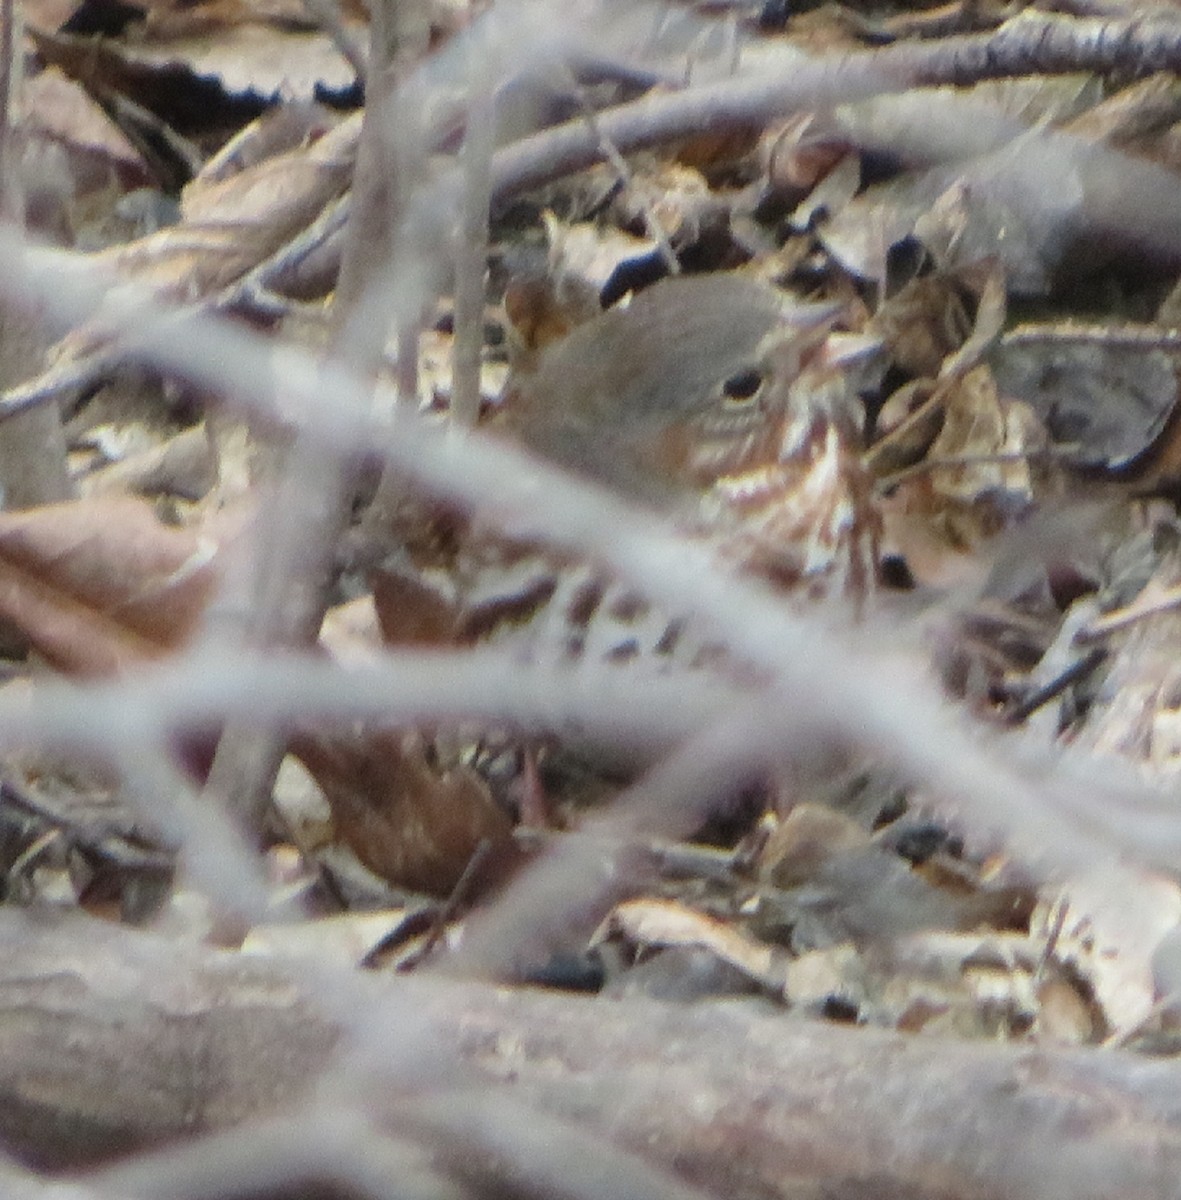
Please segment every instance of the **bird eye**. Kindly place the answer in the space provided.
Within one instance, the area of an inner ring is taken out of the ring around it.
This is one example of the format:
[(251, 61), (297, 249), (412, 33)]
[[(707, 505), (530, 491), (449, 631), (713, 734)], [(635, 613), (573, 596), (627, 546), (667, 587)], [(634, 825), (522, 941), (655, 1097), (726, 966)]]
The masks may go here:
[(726, 379), (722, 385), (722, 391), (726, 399), (737, 405), (743, 404), (756, 396), (763, 384), (763, 376), (761, 372), (755, 369), (749, 369), (737, 373)]

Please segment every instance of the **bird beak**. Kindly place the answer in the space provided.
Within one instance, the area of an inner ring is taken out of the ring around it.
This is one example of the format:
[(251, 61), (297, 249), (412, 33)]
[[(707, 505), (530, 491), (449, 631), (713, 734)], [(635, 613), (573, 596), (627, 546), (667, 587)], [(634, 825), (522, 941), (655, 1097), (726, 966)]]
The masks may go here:
[(789, 329), (804, 334), (830, 328), (845, 311), (845, 303), (838, 301), (793, 305), (784, 310), (784, 320)]
[(763, 339), (760, 350), (766, 361), (773, 364), (775, 373), (790, 382), (806, 367), (823, 360), (824, 349), (832, 327), (845, 311), (845, 305), (839, 302), (800, 304), (784, 307), (782, 323), (775, 326)]
[(883, 338), (866, 334), (844, 333), (831, 333), (824, 342), (820, 357), (825, 365), (843, 368), (849, 368), (862, 365), (868, 361), (884, 347)]

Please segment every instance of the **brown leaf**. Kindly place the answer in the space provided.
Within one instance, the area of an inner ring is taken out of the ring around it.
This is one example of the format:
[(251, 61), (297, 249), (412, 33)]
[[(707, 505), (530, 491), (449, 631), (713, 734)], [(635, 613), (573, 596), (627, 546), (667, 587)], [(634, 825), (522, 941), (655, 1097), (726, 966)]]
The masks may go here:
[(215, 541), (190, 530), (167, 528), (157, 520), (149, 504), (126, 498), (93, 499), (0, 514), (0, 615), (16, 625), (38, 651), (60, 670), (83, 675), (107, 674), (146, 659), (156, 658), (182, 645), (198, 624), (215, 583)]
[(32, 130), (65, 147), (77, 156), (76, 177), (80, 183), (97, 174), (96, 160), (105, 161), (131, 179), (146, 181), (142, 158), (138, 152), (89, 95), (75, 82), (65, 77), (60, 71), (50, 68), (25, 82), (24, 103), (28, 110), (27, 138)]
[[(654, 225), (672, 247), (679, 249), (696, 244), (708, 229), (720, 227), (725, 218), (723, 202), (711, 190), (700, 172), (681, 163), (653, 164), (637, 162), (630, 184), (616, 196), (611, 209), (623, 229), (646, 229), (650, 235)], [(637, 260), (660, 253), (656, 243), (649, 238), (620, 240), (617, 236), (607, 239), (600, 233), (598, 239), (605, 253), (616, 260), (604, 284), (630, 261), (638, 266)]]
[(759, 148), (768, 187), (775, 193), (799, 199), (818, 184), (850, 151), (851, 145), (837, 126), (814, 113), (797, 114), (763, 134)]
[(1054, 479), (1053, 469), (1038, 463), (1038, 457), (1049, 446), (1046, 431), (1028, 404), (1000, 395), (988, 366), (979, 366), (939, 390), (944, 411), (943, 425), (929, 448), (924, 469), (899, 472), (897, 489), (880, 504), (891, 547), (905, 557), (912, 576), (932, 585), (948, 584), (973, 572), (973, 565), (964, 557), (1028, 510)]
[(455, 643), (460, 617), (452, 588), (436, 573), (388, 567), (371, 573), (374, 603), (383, 638), (388, 645), (446, 645)]
[[(79, 675), (107, 674), (168, 652), (183, 643), (199, 623), (215, 582), (215, 540), (193, 532), (160, 525), (148, 504), (126, 498), (103, 498), (0, 514), (0, 616), (12, 621), (56, 668)], [(355, 735), (330, 737), (307, 733), (295, 738), (295, 750), (324, 790), (340, 833), (367, 866), (399, 886), (438, 893), (449, 891), (482, 841), (503, 847), (512, 827), (477, 775), (463, 767), (445, 772), (428, 761), (420, 738), (387, 730), (367, 730)]]
[[(338, 834), (369, 869), (396, 886), (436, 894), (448, 894), (484, 841), (495, 851), (507, 848), (512, 822), (496, 804), (483, 780), (465, 765), (444, 766), (428, 748), (421, 735), (402, 730), (369, 727), (344, 734), (305, 730), (297, 732), (290, 747), (318, 782), (331, 809)], [(443, 516), (432, 526), (429, 506), (410, 509), (424, 519), (415, 527), (405, 528), (423, 539), (403, 561), (391, 561), (372, 571), (373, 600), (356, 601), (328, 614), (320, 641), (338, 661), (354, 662), (366, 655), (366, 646), (456, 644), (460, 615), (452, 583), (440, 565), (450, 561)]]
[[(160, 290), (167, 297), (186, 304), (203, 300), (232, 283), (272, 254), (316, 217), (323, 206), (343, 191), (351, 175), (359, 119), (347, 119), (310, 144), (264, 160), (228, 177), (221, 174), (212, 182), (198, 176), (186, 193), (182, 222), (95, 255), (94, 260), (121, 275)], [(71, 364), (106, 341), (106, 331), (93, 324), (80, 327), (57, 345), (47, 369), (38, 380), (43, 387), (61, 375), (69, 376)]]
[(558, 280), (532, 275), (514, 278), (506, 288), (504, 299), (510, 353), (515, 365), (533, 366), (537, 352), (565, 338), (576, 325), (594, 315), (598, 308), (597, 293), (560, 287)]
[(813, 803), (799, 803), (773, 830), (759, 856), (758, 867), (759, 878), (778, 887), (794, 887), (808, 881), (833, 856), (863, 850), (870, 845), (870, 834), (849, 817), (831, 808)]
[(482, 780), (466, 766), (444, 771), (428, 761), (421, 737), (392, 730), (371, 730), (349, 737), (302, 732), (293, 739), (292, 749), (315, 778), (330, 804), (339, 834), (367, 867), (396, 886), (438, 895), (450, 892), (483, 841), (496, 850), (506, 849), (512, 831), (508, 817), (497, 807)]
[(909, 573), (917, 582), (929, 587), (944, 588), (982, 584), (989, 565), (989, 559), (969, 555), (957, 533), (944, 521), (933, 520), (923, 505), (912, 505), (908, 496), (900, 490), (880, 502), (883, 524), (883, 544), (887, 554), (895, 555), (905, 561)]
[[(419, 734), (386, 728), (367, 728), (347, 734), (302, 730), (292, 740), (291, 749), (317, 781), (331, 809), (338, 834), (369, 869), (396, 886), (440, 895), (449, 893), (484, 840), (495, 850), (506, 848), (512, 826), (477, 773), (462, 765), (448, 769), (433, 759)], [(335, 658), (346, 663), (365, 659), (367, 644), (437, 644), (453, 641), (455, 613), (428, 588), (427, 576), (387, 570), (375, 573), (373, 600), (355, 601), (328, 614), (320, 640)]]

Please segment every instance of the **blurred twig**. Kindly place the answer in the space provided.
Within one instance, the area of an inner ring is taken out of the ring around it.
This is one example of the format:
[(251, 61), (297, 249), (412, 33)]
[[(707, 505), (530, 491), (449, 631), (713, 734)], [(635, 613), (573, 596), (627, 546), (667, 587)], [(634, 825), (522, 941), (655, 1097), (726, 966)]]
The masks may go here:
[[(424, 52), (430, 26), (422, 3), (388, 0), (375, 6), (371, 23), (370, 96), (360, 133), (345, 247), (334, 303), (334, 328), (329, 352), (366, 378), (376, 371), (384, 350), (390, 320), (385, 275), (395, 258), (395, 242), (405, 216), (408, 195), (424, 153), (420, 116), (407, 103), (393, 109), (388, 98), (397, 96), (397, 75)], [(315, 641), (331, 594), (334, 546), (349, 520), (357, 489), (355, 466), (344, 459), (325, 460), (314, 438), (299, 430), (270, 485), (273, 495), (261, 510), (253, 557), (239, 559), (245, 569), (228, 581), (225, 591), (230, 606), (251, 605), (248, 642), (257, 646), (307, 645)], [(249, 723), (233, 723), (223, 733), (206, 783), (207, 796), (220, 799), (248, 830), (260, 830), (286, 743), (279, 732)]]
[[(105, 299), (109, 315), (136, 350), (165, 368), (222, 393), (244, 413), (273, 411), (257, 382), (269, 378), (289, 417), (315, 439), (323, 455), (374, 453), (426, 488), (472, 506), (494, 496), (502, 522), (514, 536), (548, 539), (577, 549), (609, 565), (659, 606), (696, 616), (740, 657), (758, 663), (776, 682), (765, 716), (773, 721), (777, 703), (788, 713), (798, 696), (806, 696), (817, 724), (896, 764), (909, 777), (922, 782), (943, 812), (987, 838), (1003, 835), (1013, 852), (1045, 864), (1052, 857), (1071, 867), (1110, 860), (1117, 845), (1143, 862), (1168, 862), (1181, 845), (1181, 835), (1141, 837), (1129, 807), (1157, 804), (1154, 792), (1117, 775), (1107, 780), (1090, 763), (1082, 774), (1011, 737), (994, 747), (954, 711), (925, 676), (920, 654), (908, 661), (890, 649), (897, 636), (874, 639), (872, 626), (855, 644), (814, 621), (791, 613), (758, 586), (723, 571), (704, 547), (670, 534), (666, 525), (645, 511), (497, 442), (477, 436), (454, 440), (410, 418), (376, 419), (371, 412), (372, 388), (342, 368), (324, 366), (291, 347), (277, 359), (268, 343), (246, 332), (196, 313), (161, 321), (156, 298), (124, 288), (115, 306), (104, 281), (77, 263), (69, 270), (0, 236), (0, 250), (9, 262), (6, 287), (34, 292), (63, 311), (78, 314)], [(1094, 821), (1090, 800), (1108, 790), (1108, 818)], [(1088, 821), (1076, 824), (1070, 814), (1084, 804)]]

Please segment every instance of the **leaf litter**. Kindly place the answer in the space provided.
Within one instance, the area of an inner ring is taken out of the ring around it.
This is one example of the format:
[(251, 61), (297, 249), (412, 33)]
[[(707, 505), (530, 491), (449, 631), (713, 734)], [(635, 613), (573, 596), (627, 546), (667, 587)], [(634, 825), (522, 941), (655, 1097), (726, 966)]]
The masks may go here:
[[(669, 136), (621, 157), (587, 111), (624, 109), (639, 89), (641, 53), (567, 89), (608, 160), (495, 204), (482, 332), (483, 427), (660, 512), (686, 542), (772, 589), (784, 604), (924, 656), (948, 697), (990, 732), (1134, 770), (1167, 786), (1181, 760), (1173, 608), (1181, 530), (1176, 511), (1177, 283), (1181, 241), (1137, 224), (1138, 205), (1176, 169), (1175, 79), (1131, 60), (1114, 71), (1080, 54), (1073, 72), (913, 89), (784, 118), (774, 110), (710, 137)], [(716, 788), (688, 842), (635, 834), (641, 864), (594, 903), (602, 922), (522, 967), (523, 978), (554, 983), (569, 955), (596, 964), (580, 981), (598, 991), (700, 1003), (739, 993), (820, 1019), (979, 1038), (1177, 1050), (1169, 945), (1181, 914), (1176, 872), (1130, 862), (1134, 895), (1103, 870), (1049, 871), (953, 820), (921, 780), (899, 783), (853, 739), (825, 731)], [(69, 331), (37, 379), (16, 384), (8, 398), (61, 397), (72, 414), (76, 500), (0, 516), (0, 613), (13, 688), (47, 669), (81, 680), (194, 656), (221, 616), (238, 541), (211, 534), (232, 493), (254, 500), (249, 527), (267, 537), (266, 481), (282, 471), (293, 435), (282, 419), (244, 422), (216, 395), (176, 392), (100, 321)], [(419, 945), (429, 962), (552, 842), (578, 837), (657, 761), (622, 763), (612, 746), (477, 722), (461, 711), (418, 727), (311, 723), (277, 731), (327, 804), (313, 839), (289, 810), (251, 832), (305, 912), (304, 952), (388, 965), (408, 912), (431, 912), (447, 932)], [(362, 466), (324, 590), (323, 633), (284, 646), (355, 663), (382, 649), (504, 650), (509, 660), (560, 673), (575, 690), (585, 664), (669, 676), (691, 671), (748, 697), (772, 696), (762, 664), (737, 657), (686, 612), (664, 612), (600, 564), (504, 529), (494, 496), (473, 510)], [(308, 106), (300, 78), (182, 187), (176, 222), (86, 255), (92, 264), (174, 302), (320, 347), (332, 336), (329, 291), (284, 295), (281, 268), (320, 254), (332, 279), (342, 243), (320, 220), (355, 181), (360, 118)], [(169, 841), (107, 815), (104, 830), (45, 802), (39, 770), (12, 758), (0, 804), (19, 849), (5, 857), (9, 897), (100, 907), (114, 893), (124, 920), (177, 912)], [(152, 107), (130, 83), (176, 64), (232, 97), (276, 94), (262, 59), (279, 54), (287, 20), (208, 5), (199, 37), (153, 8), (151, 54), (120, 30), (81, 74), (58, 13), (36, 38), (47, 85), (62, 72)], [(99, 139), (79, 117), (54, 231), (68, 250), (103, 244), (118, 206), (160, 171), (124, 137)], [(703, 46), (728, 29), (756, 63), (762, 54), (872, 55), (904, 18), (829, 7), (766, 30), (699, 17)], [(434, 294), (413, 328), (430, 368), (410, 375), (423, 422), (446, 424), (454, 307)], [(180, 763), (201, 784), (219, 731), (174, 730)], [(1019, 37), (1040, 15), (965, 4), (947, 10)], [(209, 152), (228, 135), (214, 121), (175, 127)], [(461, 34), (465, 15), (436, 20), (436, 55)], [(404, 372), (405, 336), (384, 349), (379, 376)], [(258, 927), (243, 947), (260, 954), (289, 937)], [(315, 83), (336, 90), (351, 77), (335, 60)], [(431, 150), (453, 152), (455, 128), (444, 121)], [(243, 22), (267, 52), (241, 50)], [(129, 896), (150, 875), (149, 901)]]

